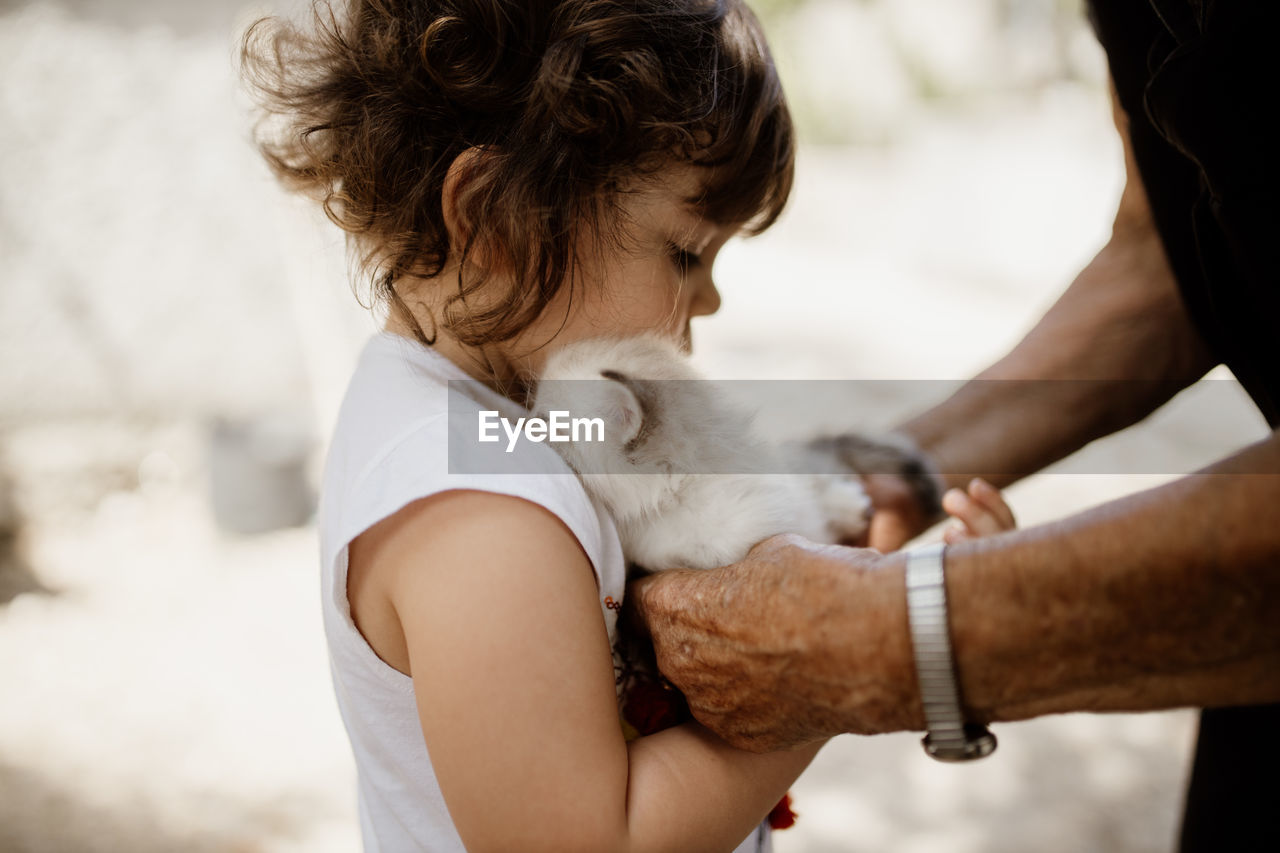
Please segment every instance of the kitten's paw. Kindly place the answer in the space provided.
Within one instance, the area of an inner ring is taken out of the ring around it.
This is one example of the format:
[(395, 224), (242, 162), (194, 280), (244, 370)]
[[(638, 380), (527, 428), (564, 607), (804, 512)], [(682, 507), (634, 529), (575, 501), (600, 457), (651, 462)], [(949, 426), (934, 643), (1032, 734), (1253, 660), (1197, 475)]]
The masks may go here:
[(820, 502), (827, 521), (827, 528), (834, 542), (846, 542), (856, 540), (866, 532), (872, 512), (871, 500), (858, 480), (844, 477), (836, 478), (824, 477), (820, 497)]

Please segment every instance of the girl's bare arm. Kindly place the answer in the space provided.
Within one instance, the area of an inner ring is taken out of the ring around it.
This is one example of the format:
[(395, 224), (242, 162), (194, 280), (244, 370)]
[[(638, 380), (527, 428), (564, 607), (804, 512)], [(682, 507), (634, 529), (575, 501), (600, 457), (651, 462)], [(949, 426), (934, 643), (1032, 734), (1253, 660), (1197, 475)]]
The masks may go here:
[(454, 491), (416, 502), (363, 536), (360, 571), (389, 599), (403, 631), (422, 727), (433, 765), (452, 818), (469, 851), (592, 851), (727, 850), (744, 840), (814, 756), (818, 747), (757, 756), (731, 747), (694, 723), (625, 744), (618, 720), (611, 653), (600, 610), (598, 589), (588, 560), (573, 534), (546, 509), (516, 498), (481, 492)]

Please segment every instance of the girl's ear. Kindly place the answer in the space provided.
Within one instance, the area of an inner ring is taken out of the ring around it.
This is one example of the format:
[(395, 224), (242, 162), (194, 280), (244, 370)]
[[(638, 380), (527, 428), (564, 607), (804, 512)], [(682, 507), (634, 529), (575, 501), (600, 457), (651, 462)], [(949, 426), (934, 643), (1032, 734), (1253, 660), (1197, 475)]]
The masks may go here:
[(461, 152), (453, 161), (446, 173), (442, 189), (442, 210), (444, 223), (450, 238), (450, 246), (459, 249), (466, 245), (472, 234), (474, 229), (463, 217), (461, 200), (475, 176), (476, 168), (482, 155), (481, 150), (473, 146)]
[(454, 160), (446, 173), (442, 189), (442, 209), (444, 224), (449, 236), (451, 251), (459, 253), (467, 246), (470, 260), (490, 267), (498, 260), (489, 249), (474, 239), (477, 231), (476, 223), (468, 219), (466, 212), (469, 207), (467, 201), (469, 197), (483, 190), (484, 181), (482, 168), (494, 154), (479, 147), (473, 146), (462, 151)]

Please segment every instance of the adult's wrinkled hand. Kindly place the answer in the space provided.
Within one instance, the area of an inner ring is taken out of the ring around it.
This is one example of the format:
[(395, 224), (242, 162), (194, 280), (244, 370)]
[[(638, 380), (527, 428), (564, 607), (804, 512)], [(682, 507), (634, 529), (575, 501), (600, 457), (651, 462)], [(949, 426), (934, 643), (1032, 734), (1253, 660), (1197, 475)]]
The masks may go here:
[(785, 534), (761, 542), (740, 563), (712, 570), (669, 570), (634, 582), (627, 597), (628, 617), (648, 628), (662, 674), (684, 693), (695, 719), (735, 746), (759, 752), (790, 748), (844, 732), (867, 734), (921, 728), (922, 718), (915, 687), (900, 555), (883, 555), (873, 550), (820, 545)]

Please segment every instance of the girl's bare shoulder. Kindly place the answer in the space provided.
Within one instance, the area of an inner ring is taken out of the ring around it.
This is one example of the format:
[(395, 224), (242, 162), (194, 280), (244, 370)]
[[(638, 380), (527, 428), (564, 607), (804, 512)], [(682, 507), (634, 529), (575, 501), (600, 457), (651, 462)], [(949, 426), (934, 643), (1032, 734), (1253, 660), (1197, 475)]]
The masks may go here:
[(452, 584), (451, 575), (465, 574), (468, 568), (482, 562), (500, 562), (537, 552), (552, 558), (540, 562), (578, 572), (587, 558), (577, 539), (561, 519), (540, 504), (510, 495), (477, 490), (455, 489), (440, 492), (413, 502), (363, 532), (351, 542), (348, 552), (347, 596), (352, 617), (365, 640), (384, 662), (406, 675), (411, 675), (403, 615), (414, 610), (409, 599), (425, 584)]

